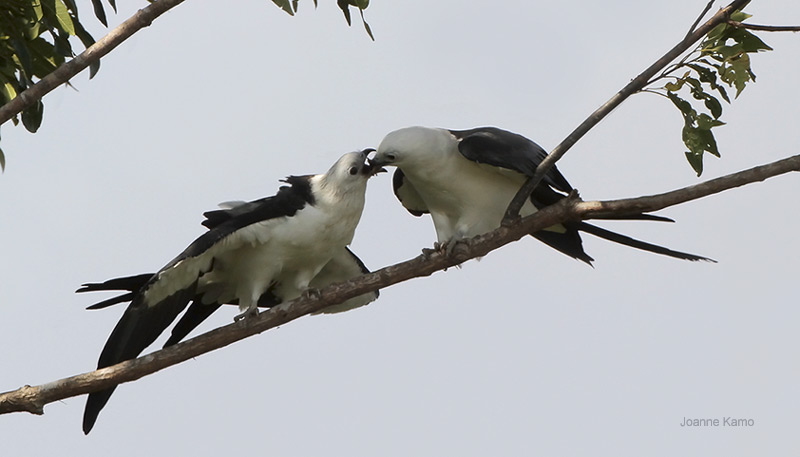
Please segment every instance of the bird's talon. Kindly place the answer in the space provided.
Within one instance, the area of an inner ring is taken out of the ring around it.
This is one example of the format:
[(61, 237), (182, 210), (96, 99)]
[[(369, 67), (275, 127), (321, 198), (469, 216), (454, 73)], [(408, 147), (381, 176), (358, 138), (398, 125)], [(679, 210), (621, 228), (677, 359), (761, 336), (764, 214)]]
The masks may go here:
[(234, 322), (238, 322), (246, 318), (258, 316), (259, 312), (258, 308), (259, 307), (255, 306), (247, 309), (234, 317)]
[(321, 293), (319, 289), (315, 288), (308, 288), (302, 292), (302, 298), (314, 300), (317, 300), (321, 298)]

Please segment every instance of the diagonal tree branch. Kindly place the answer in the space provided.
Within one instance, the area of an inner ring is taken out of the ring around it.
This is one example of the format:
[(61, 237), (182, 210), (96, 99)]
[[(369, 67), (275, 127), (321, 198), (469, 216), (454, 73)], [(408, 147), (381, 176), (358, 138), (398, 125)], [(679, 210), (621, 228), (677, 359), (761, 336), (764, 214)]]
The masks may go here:
[(739, 21), (728, 20), (727, 23), (732, 26), (752, 30), (774, 32), (783, 32), (787, 31), (798, 32), (800, 31), (800, 26), (776, 26), (762, 25), (746, 23), (738, 22)]
[(735, 0), (727, 6), (721, 9), (701, 26), (695, 29), (673, 48), (630, 82), (604, 104), (595, 111), (564, 139), (560, 144), (556, 146), (538, 166), (533, 176), (527, 180), (511, 202), (504, 217), (504, 224), (508, 224), (519, 217), (519, 211), (527, 198), (545, 175), (565, 153), (593, 127), (630, 96), (644, 88), (652, 77), (686, 51), (716, 26), (727, 21), (732, 13), (744, 7), (751, 0)]
[(111, 31), (79, 55), (59, 67), (0, 108), (0, 124), (4, 123), (34, 104), (45, 95), (70, 79), (107, 54), (139, 30), (148, 26), (157, 18), (167, 11), (183, 2), (185, 0), (158, 0), (145, 7)]
[(581, 201), (574, 195), (515, 223), (457, 244), (450, 256), (436, 252), (383, 268), (343, 283), (334, 284), (322, 290), (318, 298), (304, 297), (262, 312), (258, 316), (227, 325), (181, 343), (117, 365), (36, 386), (25, 386), (16, 390), (0, 394), (0, 414), (15, 412), (43, 413), (46, 404), (63, 399), (104, 389), (120, 383), (132, 381), (160, 370), (222, 347), (359, 295), (417, 277), (422, 277), (459, 264), (476, 257), (484, 256), (493, 250), (519, 239), (527, 234), (568, 220), (587, 219), (643, 212), (651, 212), (794, 171), (800, 171), (800, 154), (792, 157), (687, 187), (656, 195), (611, 201)]
[(705, 7), (698, 16), (694, 23), (690, 27), (685, 37), (685, 39), (689, 37), (695, 30), (697, 26), (706, 14), (710, 11), (712, 7), (716, 0), (710, 0)]

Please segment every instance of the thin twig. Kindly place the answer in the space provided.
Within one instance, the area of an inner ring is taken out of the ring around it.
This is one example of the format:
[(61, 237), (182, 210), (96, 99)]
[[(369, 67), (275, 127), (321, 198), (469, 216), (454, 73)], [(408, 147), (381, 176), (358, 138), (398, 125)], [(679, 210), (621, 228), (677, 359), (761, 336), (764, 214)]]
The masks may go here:
[(693, 32), (702, 19), (708, 12), (711, 8), (715, 0), (710, 0), (706, 6), (689, 29), (685, 37), (685, 39), (689, 37)]
[(739, 21), (728, 20), (727, 24), (735, 27), (748, 29), (752, 30), (774, 32), (782, 32), (789, 31), (796, 32), (800, 31), (800, 26), (774, 26), (760, 25), (747, 23), (737, 22)]
[(150, 25), (154, 19), (183, 2), (185, 0), (159, 0), (140, 10), (76, 57), (65, 63), (33, 85), (28, 88), (0, 108), (0, 125), (11, 119), (28, 107), (33, 105), (45, 95), (70, 79), (107, 54), (128, 38), (141, 29)]
[(43, 414), (45, 405), (55, 401), (108, 388), (114, 385), (135, 380), (160, 370), (198, 356), (356, 296), (417, 277), (427, 276), (435, 272), (487, 254), (528, 234), (568, 220), (600, 218), (611, 216), (654, 211), (790, 172), (800, 170), (800, 154), (792, 157), (666, 193), (624, 200), (580, 202), (576, 197), (567, 198), (513, 224), (457, 244), (450, 256), (437, 252), (420, 256), (321, 290), (318, 298), (308, 296), (267, 310), (254, 317), (230, 324), (173, 346), (109, 367), (36, 386), (26, 386), (16, 390), (0, 394), (0, 413), (21, 412)]
[(533, 190), (541, 181), (545, 175), (568, 150), (593, 127), (631, 95), (642, 89), (654, 75), (687, 50), (717, 25), (728, 20), (731, 14), (742, 7), (751, 0), (736, 0), (718, 12), (714, 16), (688, 36), (634, 79), (608, 101), (594, 112), (560, 143), (548, 155), (538, 166), (533, 176), (528, 179), (512, 200), (504, 217), (503, 224), (508, 225), (519, 217), (519, 210)]

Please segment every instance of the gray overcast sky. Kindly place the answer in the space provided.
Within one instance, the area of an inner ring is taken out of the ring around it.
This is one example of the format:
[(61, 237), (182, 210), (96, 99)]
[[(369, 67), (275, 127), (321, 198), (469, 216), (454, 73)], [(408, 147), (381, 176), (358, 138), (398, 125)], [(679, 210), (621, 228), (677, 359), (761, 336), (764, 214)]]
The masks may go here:
[[(309, 317), (118, 388), (88, 438), (79, 430), (85, 396), (47, 405), (45, 415), (0, 415), (2, 455), (139, 456), (143, 455), (412, 456), (558, 455), (562, 456), (795, 455), (800, 449), (797, 286), (800, 216), (796, 210), (797, 176), (790, 175), (662, 211), (677, 224), (608, 223), (604, 226), (639, 238), (719, 259), (718, 264), (680, 262), (585, 237), (586, 250), (598, 260), (592, 269), (529, 238), (456, 269), (385, 289), (378, 303), (338, 316)], [(387, 132), (410, 124), (460, 128), (494, 125), (522, 133), (550, 149), (623, 85), (683, 37), (706, 0), (679, 0), (669, 4), (621, 1), (571, 3), (375, 0), (366, 13), (378, 41), (371, 42), (356, 19), (349, 29), (332, 0), (321, 0), (317, 11), (305, 0), (297, 17), (289, 17), (266, 0), (207, 2), (194, 0), (177, 7), (109, 55), (92, 82), (85, 74), (47, 96), (44, 125), (36, 136), (4, 125), (1, 139), (9, 164), (0, 179), (2, 238), (0, 305), (0, 391), (46, 382), (90, 370), (123, 308), (89, 312), (84, 307), (104, 297), (73, 294), (80, 283), (157, 270), (203, 231), (200, 214), (223, 201), (273, 195), (285, 175), (323, 172), (341, 153), (376, 145)], [(587, 200), (645, 195), (699, 182), (683, 157), (680, 114), (660, 96), (639, 95), (625, 103), (570, 151), (558, 167)], [(798, 153), (800, 101), (796, 86), (800, 65), (800, 35), (760, 34), (776, 51), (755, 57), (753, 64), (759, 80), (726, 110), (717, 135), (723, 159), (707, 159), (704, 180)], [(389, 175), (371, 180), (367, 204), (353, 247), (372, 269), (414, 257), (435, 240), (431, 220), (411, 217), (392, 197)], [(748, 9), (756, 23), (800, 24), (800, 4), (795, 0), (755, 1)], [(754, 419), (753, 427), (680, 428), (683, 417), (722, 418), (729, 416)], [(129, 16), (146, 2), (121, 2), (114, 24)], [(231, 322), (233, 308), (211, 319), (203, 330)], [(78, 1), (85, 23), (93, 23), (89, 1)]]

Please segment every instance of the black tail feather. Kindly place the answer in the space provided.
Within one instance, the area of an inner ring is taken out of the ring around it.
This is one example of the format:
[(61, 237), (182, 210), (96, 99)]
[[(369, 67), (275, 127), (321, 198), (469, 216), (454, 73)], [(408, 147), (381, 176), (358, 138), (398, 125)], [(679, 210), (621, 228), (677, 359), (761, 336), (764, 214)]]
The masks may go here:
[(105, 291), (124, 290), (134, 292), (138, 290), (148, 282), (155, 274), (150, 273), (138, 275), (116, 278), (105, 281), (101, 283), (86, 283), (75, 292), (80, 293), (92, 291)]
[(107, 299), (87, 307), (86, 310), (92, 310), (103, 309), (110, 306), (120, 303), (127, 302), (131, 301), (135, 296), (135, 292), (131, 292)]
[(164, 348), (178, 343), (184, 338), (193, 330), (218, 309), (223, 305), (218, 303), (208, 304), (202, 304), (200, 297), (196, 297), (193, 302), (181, 318), (176, 324), (172, 330), (171, 335), (164, 345)]
[(154, 275), (151, 273), (111, 279), (100, 283), (87, 283), (82, 285), (76, 292), (78, 293), (98, 291), (110, 291), (123, 290), (131, 292), (101, 301), (86, 308), (88, 310), (102, 309), (116, 304), (131, 301), (134, 297), (136, 292), (148, 282)]
[[(98, 369), (114, 365), (120, 362), (135, 358), (156, 339), (187, 305), (196, 292), (194, 286), (177, 292), (158, 303), (148, 306), (140, 301), (134, 301), (126, 310), (109, 337), (101, 353), (98, 363)], [(87, 435), (94, 425), (99, 413), (108, 401), (117, 386), (100, 391), (89, 393), (84, 413), (83, 424), (83, 430)]]
[(545, 230), (533, 233), (532, 236), (551, 247), (571, 257), (584, 262), (591, 266), (594, 259), (585, 252), (582, 245), (582, 241), (577, 230), (573, 229), (567, 228), (566, 232), (545, 231)]
[(703, 261), (716, 262), (715, 260), (705, 257), (693, 254), (677, 251), (661, 246), (642, 241), (583, 222), (569, 224), (579, 230), (591, 234), (603, 239), (621, 244), (638, 249), (675, 258), (692, 261)]
[(621, 215), (605, 216), (592, 216), (597, 219), (610, 220), (638, 220), (653, 221), (674, 223), (676, 220), (662, 216), (655, 215), (646, 213), (640, 213), (636, 214), (627, 215), (619, 216)]

